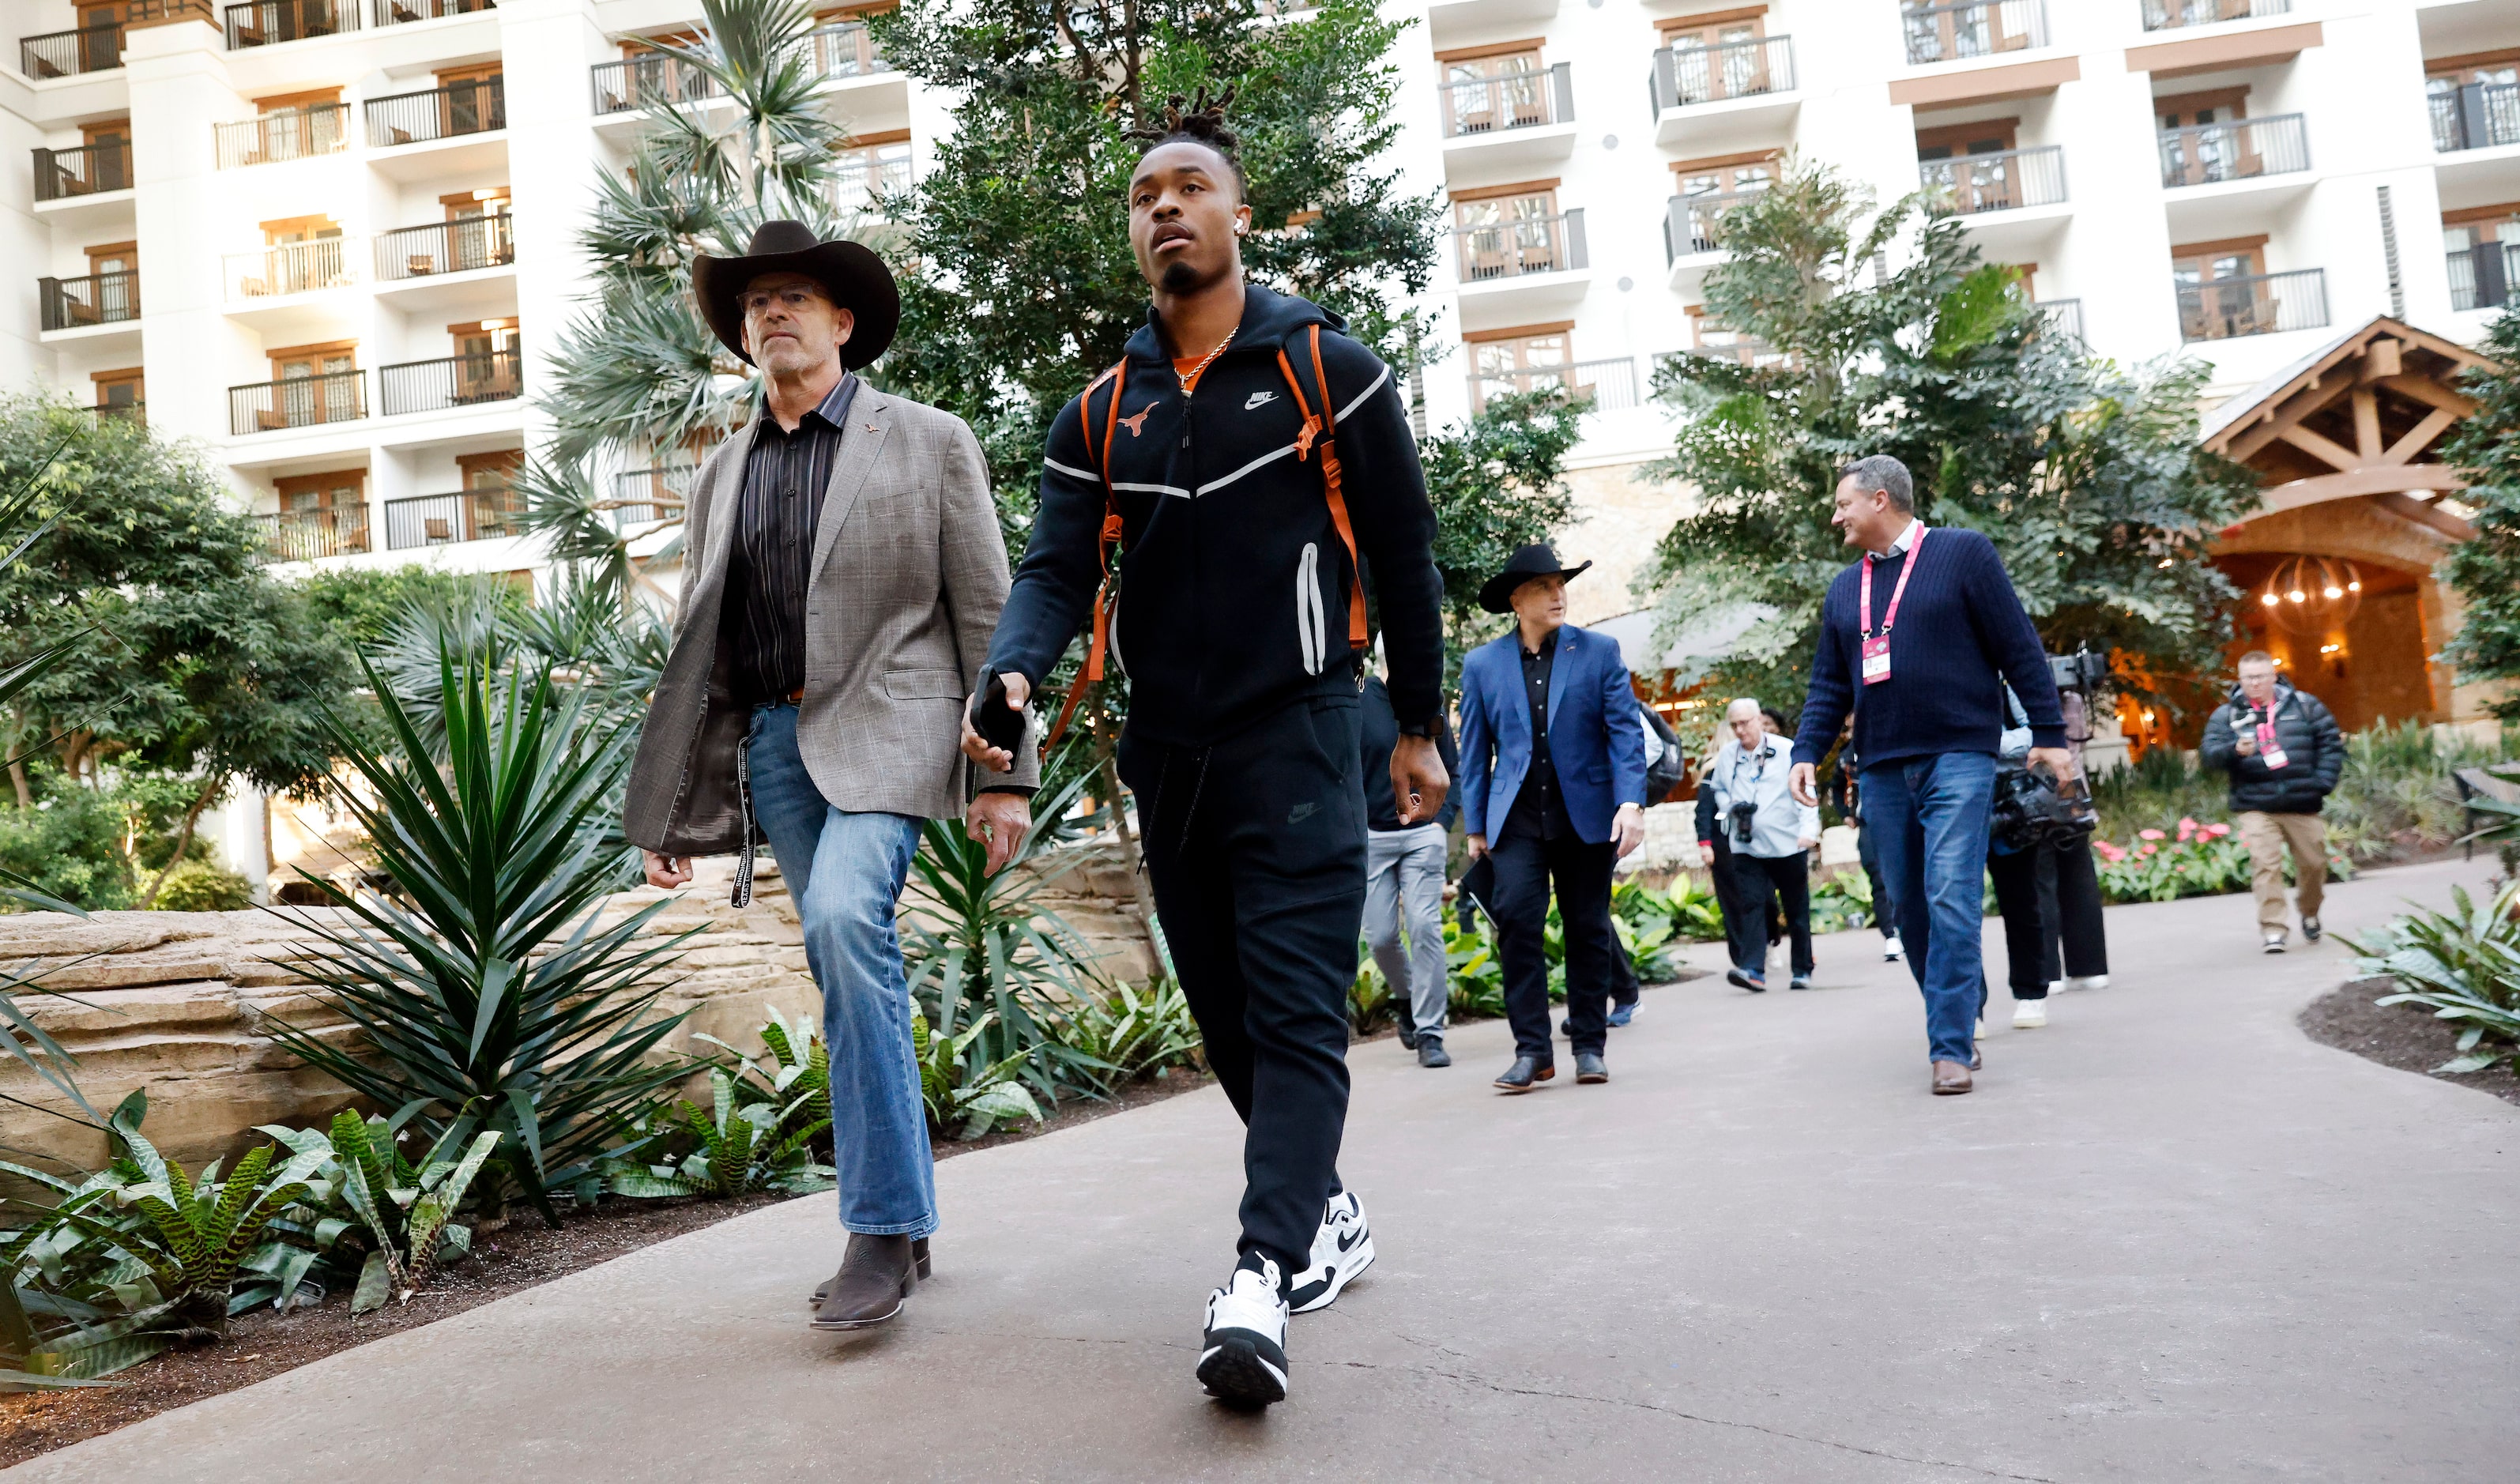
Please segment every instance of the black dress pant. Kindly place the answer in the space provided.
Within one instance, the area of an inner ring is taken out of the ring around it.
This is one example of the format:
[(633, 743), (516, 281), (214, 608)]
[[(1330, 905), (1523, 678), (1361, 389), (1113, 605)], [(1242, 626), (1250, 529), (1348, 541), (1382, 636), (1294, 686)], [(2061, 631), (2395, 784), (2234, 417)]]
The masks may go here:
[(1366, 888), (1366, 812), (1360, 781), (1360, 700), (1350, 693), (1299, 700), (1206, 748), (1176, 746), (1121, 737), (1117, 758), (1122, 778), (1139, 800), (1144, 847), (1157, 912), (1188, 1002), (1202, 1034), (1207, 1061), (1246, 1127), (1240, 1247), (1279, 1261), (1288, 1279), (1307, 1268), (1326, 1201), (1340, 1189), (1335, 1169), (1349, 1094), (1346, 995), (1355, 974)]
[(2042, 857), (2049, 853), (2044, 849), (2027, 849), (2008, 854), (1989, 853), (1986, 868), (1995, 889), (2005, 938), (2008, 984), (2014, 1000), (2045, 1000), (2049, 982), (2060, 976), (2053, 916), (2044, 902), (2040, 884)]
[(1772, 901), (1779, 905), (1792, 944), (1790, 960), (1794, 975), (1810, 975), (1816, 967), (1810, 922), (1808, 851), (1798, 851), (1783, 857), (1762, 857), (1735, 850), (1732, 855), (1735, 895), (1742, 911), (1727, 919), (1731, 954), (1735, 967), (1754, 973), (1763, 973), (1769, 940), (1766, 930)]
[(1880, 871), (1877, 847), (1867, 826), (1858, 825), (1858, 848), (1860, 864), (1867, 876), (1871, 895), (1871, 923), (1885, 939), (1896, 937), (1898, 932), (1896, 908)]
[(1545, 1065), (1552, 1063), (1545, 929), (1552, 879), (1559, 911), (1565, 953), (1568, 1034), (1573, 1052), (1601, 1053), (1606, 1043), (1605, 1002), (1611, 990), (1618, 946), (1610, 922), (1610, 890), (1615, 849), (1608, 841), (1593, 845), (1571, 834), (1551, 842), (1536, 832), (1507, 832), (1491, 848), (1496, 874), (1495, 898), (1501, 967), (1507, 1011), (1518, 1054)]
[(2108, 971), (2102, 898), (2089, 836), (2071, 845), (2045, 851), (2041, 874), (2045, 918), (2058, 942), (2064, 974), (2079, 978), (2105, 975)]

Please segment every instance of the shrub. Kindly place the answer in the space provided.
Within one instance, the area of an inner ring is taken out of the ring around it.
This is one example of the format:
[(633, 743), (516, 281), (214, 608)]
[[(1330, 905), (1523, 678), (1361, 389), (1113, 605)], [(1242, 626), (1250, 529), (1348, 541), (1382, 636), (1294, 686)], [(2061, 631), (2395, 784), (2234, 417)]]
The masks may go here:
[(931, 1028), (924, 1013), (912, 1015), (914, 1050), (921, 1073), (922, 1095), (929, 1119), (939, 1130), (959, 1129), (954, 1136), (965, 1141), (980, 1138), (1001, 1123), (1027, 1116), (1038, 1122), (1045, 1117), (1038, 1102), (1018, 1078), (1019, 1069), (1033, 1053), (1025, 1050), (973, 1069), (967, 1060), (969, 1050), (987, 1033), (992, 1015), (987, 1013), (952, 1036)]
[[(2446, 913), (2423, 909), (2394, 920), (2388, 926), (2354, 938), (2361, 973), (2389, 976), (2404, 988), (2379, 1000), (2378, 1005), (2418, 1004), (2433, 1008), (2437, 1018), (2462, 1023), (2456, 1057), (2434, 1070), (2453, 1073), (2480, 1070), (2509, 1057), (2520, 1073), (2520, 882), (2516, 879), (2480, 904), (2463, 889), (2453, 888), (2453, 909)], [(2495, 1043), (2480, 1052), (2480, 1042)]]
[(273, 1227), (298, 1242), (266, 1269), (276, 1306), (286, 1307), (308, 1269), (325, 1254), (351, 1257), (364, 1248), (366, 1258), (357, 1265), (351, 1309), (354, 1314), (381, 1309), (386, 1301), (409, 1302), (433, 1266), (469, 1254), (471, 1230), (453, 1220), (477, 1174), (501, 1138), (496, 1131), (481, 1131), (464, 1147), (461, 1126), (449, 1128), (416, 1167), (401, 1154), (393, 1122), (345, 1109), (336, 1114), (329, 1132), (269, 1126), (260, 1128), (311, 1163), (308, 1200)]
[(1121, 984), (1106, 998), (1089, 997), (1070, 1007), (1068, 1045), (1109, 1067), (1113, 1084), (1145, 1077), (1164, 1078), (1174, 1066), (1197, 1066), (1203, 1062), (1203, 1041), (1179, 982), (1166, 973), (1141, 987)]
[(155, 905), (155, 910), (182, 912), (229, 912), (246, 910), (253, 906), (250, 886), (243, 876), (199, 861), (188, 861), (175, 867), (160, 887)]

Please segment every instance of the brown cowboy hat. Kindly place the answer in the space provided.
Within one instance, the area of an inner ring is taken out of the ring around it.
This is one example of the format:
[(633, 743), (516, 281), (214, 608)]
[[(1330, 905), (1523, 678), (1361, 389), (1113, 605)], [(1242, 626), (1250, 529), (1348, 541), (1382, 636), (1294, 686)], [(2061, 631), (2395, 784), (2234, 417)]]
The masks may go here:
[(774, 218), (762, 223), (751, 238), (745, 255), (734, 257), (696, 256), (693, 268), (693, 291), (702, 314), (723, 344), (749, 365), (753, 359), (743, 345), (741, 293), (754, 279), (771, 273), (796, 273), (820, 282), (837, 304), (854, 315), (853, 333), (840, 348), (844, 366), (852, 370), (871, 364), (888, 348), (900, 322), (900, 297), (894, 279), (878, 255), (859, 243), (843, 241), (821, 242), (803, 222)]
[(1478, 596), (1479, 605), (1487, 611), (1500, 614), (1511, 611), (1511, 594), (1523, 584), (1535, 578), (1554, 575), (1570, 581), (1594, 564), (1589, 561), (1570, 568), (1561, 564), (1552, 546), (1546, 543), (1536, 543), (1523, 547), (1514, 553), (1502, 570), (1483, 584)]

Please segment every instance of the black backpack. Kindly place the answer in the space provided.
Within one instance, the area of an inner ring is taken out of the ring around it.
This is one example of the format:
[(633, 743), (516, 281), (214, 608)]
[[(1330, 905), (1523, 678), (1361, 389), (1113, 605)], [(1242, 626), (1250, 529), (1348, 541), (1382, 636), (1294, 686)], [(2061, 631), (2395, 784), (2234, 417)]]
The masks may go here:
[(1686, 760), (1677, 735), (1652, 707), (1640, 704), (1639, 710), (1648, 731), (1661, 742), (1662, 751), (1646, 769), (1645, 801), (1648, 807), (1665, 802), (1686, 778)]

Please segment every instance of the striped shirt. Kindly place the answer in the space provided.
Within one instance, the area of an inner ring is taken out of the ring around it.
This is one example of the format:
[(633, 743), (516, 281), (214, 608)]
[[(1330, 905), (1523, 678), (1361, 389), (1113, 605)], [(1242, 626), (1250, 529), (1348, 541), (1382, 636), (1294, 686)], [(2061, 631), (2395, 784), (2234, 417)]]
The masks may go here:
[(763, 405), (743, 471), (729, 580), (738, 595), (739, 629), (735, 679), (740, 698), (754, 703), (780, 700), (801, 690), (806, 678), (805, 607), (819, 518), (858, 380), (846, 373), (821, 403), (804, 415), (793, 433), (784, 430)]

